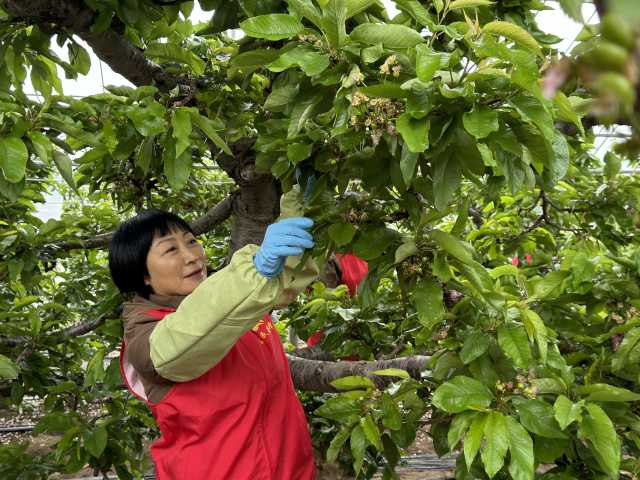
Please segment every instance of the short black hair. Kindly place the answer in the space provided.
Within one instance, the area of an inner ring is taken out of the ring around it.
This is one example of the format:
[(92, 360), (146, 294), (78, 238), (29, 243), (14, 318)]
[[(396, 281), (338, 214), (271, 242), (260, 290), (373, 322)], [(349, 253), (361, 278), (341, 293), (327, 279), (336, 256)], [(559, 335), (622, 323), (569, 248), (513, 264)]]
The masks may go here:
[(153, 292), (150, 286), (145, 284), (144, 277), (148, 275), (146, 260), (153, 240), (156, 235), (163, 236), (169, 234), (171, 230), (181, 230), (195, 234), (187, 222), (173, 213), (157, 209), (151, 209), (140, 213), (122, 223), (113, 234), (109, 246), (109, 266), (112, 278), (121, 293), (137, 293), (146, 298)]

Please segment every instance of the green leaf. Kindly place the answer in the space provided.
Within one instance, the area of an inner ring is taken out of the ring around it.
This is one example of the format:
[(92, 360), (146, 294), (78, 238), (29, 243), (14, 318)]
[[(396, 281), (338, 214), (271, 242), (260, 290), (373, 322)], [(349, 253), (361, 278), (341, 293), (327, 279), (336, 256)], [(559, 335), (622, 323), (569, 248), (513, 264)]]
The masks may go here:
[[(410, 16), (417, 21), (419, 25), (432, 27), (434, 24), (429, 12), (418, 0), (398, 0), (394, 2), (399, 10), (405, 12)], [(436, 7), (440, 6), (439, 14), (442, 9), (442, 0), (436, 0), (434, 3)]]
[(507, 451), (509, 447), (507, 427), (505, 418), (503, 414), (496, 411), (492, 411), (486, 417), (484, 429), (485, 444), (481, 454), (485, 470), (490, 479), (494, 477), (498, 471), (502, 468)]
[(503, 351), (514, 363), (516, 367), (524, 369), (528, 368), (531, 360), (531, 352), (527, 334), (523, 326), (513, 325), (501, 325), (498, 329), (498, 343)]
[(370, 47), (366, 47), (361, 50), (361, 57), (362, 61), (366, 64), (375, 62), (379, 60), (384, 54), (384, 48), (382, 44), (377, 44)]
[(467, 337), (459, 354), (460, 358), (465, 365), (472, 362), (484, 354), (488, 349), (490, 342), (490, 338), (485, 332), (475, 331)]
[(414, 240), (408, 240), (408, 241), (399, 246), (396, 250), (395, 255), (395, 263), (397, 264), (402, 262), (406, 259), (418, 253), (418, 249)]
[(546, 363), (547, 359), (548, 346), (547, 341), (547, 329), (539, 315), (535, 311), (528, 309), (523, 309), (521, 312), (523, 322), (527, 331), (528, 336), (531, 341), (535, 340), (538, 346), (539, 355), (543, 363)]
[(449, 5), (449, 10), (453, 10), (467, 8), (471, 8), (485, 6), (493, 5), (495, 3), (490, 0), (453, 0)]
[(475, 417), (471, 424), (467, 433), (464, 438), (464, 454), (466, 465), (470, 469), (480, 447), (484, 432), (485, 423), (488, 416), (487, 414), (481, 414)]
[(464, 437), (472, 422), (476, 419), (478, 415), (482, 415), (478, 412), (466, 411), (454, 416), (447, 433), (447, 444), (449, 447), (449, 451), (452, 452), (457, 447), (459, 443)]
[(454, 194), (458, 189), (460, 185), (462, 176), (462, 169), (458, 158), (454, 155), (446, 153), (436, 158), (432, 158), (433, 166), (433, 187), (436, 209), (442, 211), (447, 208)]
[(385, 47), (395, 49), (410, 48), (426, 41), (417, 31), (409, 27), (402, 25), (365, 23), (357, 26), (351, 31), (350, 38), (353, 41), (373, 45), (380, 43)]
[(584, 21), (582, 14), (582, 8), (583, 0), (559, 0), (560, 5), (563, 11), (571, 18), (580, 23), (583, 23)]
[(89, 72), (91, 67), (91, 60), (89, 55), (85, 49), (80, 45), (74, 42), (70, 42), (68, 45), (68, 55), (70, 63), (75, 70), (79, 73), (86, 76)]
[(0, 378), (8, 380), (13, 380), (17, 378), (19, 373), (18, 368), (14, 362), (7, 357), (0, 354)]
[(446, 255), (443, 254), (443, 252), (437, 252), (434, 259), (432, 266), (432, 273), (436, 276), (443, 282), (447, 282), (453, 277), (453, 273), (450, 267), (446, 261)]
[(431, 238), (437, 242), (439, 247), (453, 257), (465, 264), (472, 264), (474, 263), (472, 250), (468, 246), (458, 239), (448, 233), (438, 230), (434, 230), (431, 234)]
[(499, 130), (498, 116), (495, 110), (485, 107), (477, 107), (470, 112), (463, 113), (463, 125), (467, 132), (477, 139), (485, 138), (492, 133)]
[(323, 15), (320, 21), (321, 25), (321, 29), (332, 48), (340, 50), (345, 43), (347, 37), (346, 30), (346, 24), (348, 12), (348, 8), (347, 3), (342, 0), (328, 0), (324, 6), (322, 6), (323, 11)]
[(31, 131), (27, 134), (30, 139), (33, 145), (35, 152), (42, 161), (47, 164), (51, 161), (53, 154), (53, 146), (50, 140), (47, 136), (42, 133), (38, 131)]
[(17, 137), (4, 137), (0, 139), (0, 167), (6, 179), (12, 183), (17, 183), (23, 179), (25, 175), (28, 156), (28, 150), (23, 141)]
[(342, 395), (330, 398), (321, 406), (315, 411), (315, 414), (329, 419), (344, 422), (352, 415), (360, 416), (361, 412), (361, 408), (356, 404), (354, 400), (345, 396)]
[(176, 143), (175, 147), (176, 151), (176, 157), (180, 157), (187, 149), (190, 146), (191, 142), (189, 138), (191, 134), (192, 130), (191, 116), (188, 110), (183, 108), (179, 108), (175, 110), (174, 109), (171, 121), (173, 129), (172, 136), (176, 139)]
[(558, 131), (554, 131), (550, 138), (551, 146), (551, 154), (545, 157), (545, 169), (543, 173), (544, 180), (548, 184), (553, 185), (563, 178), (566, 174), (568, 170), (570, 159), (569, 145), (564, 135)]
[(360, 88), (359, 92), (371, 97), (401, 98), (409, 97), (409, 92), (402, 88), (400, 84), (391, 82), (383, 82), (385, 83), (376, 84)]
[(340, 451), (342, 447), (349, 438), (351, 434), (351, 426), (343, 426), (342, 428), (336, 435), (332, 440), (327, 450), (326, 454), (326, 458), (328, 463), (333, 463), (336, 461)]
[(489, 407), (494, 397), (490, 390), (479, 381), (469, 377), (463, 376), (456, 376), (450, 381), (443, 384), (436, 389), (433, 396), (432, 403), (438, 408), (450, 413), (459, 413), (466, 410), (475, 410), (484, 411)]
[(633, 365), (640, 362), (640, 328), (634, 328), (626, 333), (623, 340), (618, 349), (611, 357), (611, 365), (614, 372), (619, 372), (627, 365)]
[(413, 293), (420, 323), (427, 328), (431, 329), (441, 322), (444, 318), (445, 311), (443, 301), (443, 292), (439, 284), (432, 279), (423, 279), (417, 284)]
[(72, 166), (72, 161), (65, 153), (58, 150), (53, 150), (53, 159), (62, 177), (65, 181), (71, 188), (75, 190), (76, 188), (75, 182), (73, 177)]
[(538, 128), (545, 138), (551, 140), (556, 132), (552, 116), (543, 103), (535, 97), (524, 94), (519, 94), (511, 99), (510, 103), (514, 106), (525, 122), (533, 124)]
[(257, 69), (270, 63), (280, 56), (281, 52), (276, 49), (255, 49), (236, 55), (231, 59), (228, 74), (229, 77), (234, 77), (239, 71), (245, 74), (249, 74)]
[(400, 163), (400, 168), (403, 180), (408, 189), (412, 184), (416, 173), (416, 168), (418, 159), (418, 155), (412, 152), (406, 143), (405, 143), (402, 148)]
[(584, 416), (578, 431), (578, 436), (583, 439), (589, 442), (591, 448), (591, 452), (600, 466), (607, 475), (612, 478), (619, 478), (619, 472), (621, 457), (621, 444), (612, 422), (605, 412), (598, 405), (591, 403), (587, 403), (586, 408), (588, 415)]
[(319, 29), (321, 29), (321, 19), (322, 13), (314, 4), (311, 0), (287, 0), (289, 11), (299, 17), (304, 17), (310, 21)]
[(611, 180), (621, 171), (622, 162), (619, 156), (612, 152), (607, 152), (604, 157), (605, 165), (603, 171), (604, 175), (607, 180)]
[(374, 389), (375, 387), (374, 383), (369, 378), (362, 376), (346, 376), (348, 377), (343, 377), (330, 382), (334, 387), (340, 390), (370, 389)]
[(154, 100), (147, 104), (143, 109), (138, 106), (129, 108), (126, 112), (126, 116), (130, 119), (139, 133), (145, 137), (158, 135), (165, 132), (166, 128), (164, 117), (166, 108), (156, 101)]
[(513, 402), (519, 414), (520, 422), (527, 430), (543, 437), (563, 439), (568, 437), (561, 430), (555, 419), (555, 413), (552, 406), (544, 401), (536, 399), (526, 400), (516, 400), (515, 398)]
[(532, 480), (534, 477), (534, 450), (532, 438), (525, 429), (512, 417), (507, 416), (506, 419), (506, 425), (508, 434), (510, 457), (509, 472), (513, 480)]
[(103, 380), (105, 374), (104, 365), (104, 360), (105, 350), (98, 350), (93, 356), (87, 365), (86, 370), (84, 381), (84, 386), (87, 387), (94, 385), (99, 382)]
[(420, 119), (414, 119), (410, 113), (403, 113), (396, 119), (396, 126), (397, 130), (402, 136), (410, 151), (416, 153), (424, 152), (429, 146), (429, 136), (430, 123), (427, 117)]
[(550, 296), (556, 296), (562, 292), (561, 287), (564, 281), (570, 274), (570, 272), (564, 271), (552, 271), (534, 285), (533, 292), (530, 296), (530, 300), (538, 300), (546, 298)]
[(405, 378), (407, 379), (410, 378), (409, 373), (405, 370), (397, 368), (388, 368), (386, 369), (371, 371), (369, 373), (374, 375)]
[(175, 149), (171, 147), (167, 148), (165, 147), (163, 158), (164, 164), (164, 172), (171, 187), (176, 190), (181, 190), (186, 184), (191, 172), (192, 164), (192, 156), (189, 151), (185, 151), (177, 158), (175, 154)]
[(297, 85), (285, 85), (282, 87), (273, 89), (263, 104), (265, 110), (281, 112), (285, 110), (287, 106), (291, 104), (298, 93), (299, 90)]
[(204, 72), (206, 64), (201, 58), (177, 44), (171, 43), (150, 43), (144, 51), (147, 56), (167, 61), (172, 61), (188, 65), (196, 75), (202, 75)]
[(343, 222), (338, 222), (330, 226), (328, 230), (329, 236), (335, 243), (339, 247), (349, 244), (352, 240), (357, 230), (349, 223)]
[[(579, 115), (578, 115), (570, 101), (562, 91), (557, 91), (557, 92), (554, 98), (554, 102), (558, 109), (558, 119), (573, 123), (578, 129), (581, 135), (585, 136), (585, 131)], [(582, 0), (578, 0), (576, 1), (582, 2)]]
[(347, 4), (347, 19), (359, 14), (365, 11), (370, 7), (378, 4), (378, 0), (351, 0), (345, 3)]
[(432, 80), (436, 71), (446, 67), (445, 63), (448, 63), (450, 55), (445, 53), (435, 51), (430, 47), (424, 44), (420, 44), (415, 46), (416, 54), (416, 72), (418, 79), (424, 82), (428, 82)]
[(288, 14), (269, 14), (252, 17), (240, 22), (240, 27), (248, 36), (256, 38), (262, 38), (270, 40), (280, 40), (292, 37), (302, 32), (304, 28), (300, 21)]
[(304, 93), (295, 99), (293, 108), (290, 115), (290, 121), (287, 134), (287, 138), (291, 138), (300, 132), (312, 115), (315, 108), (323, 98), (319, 94), (309, 93)]
[(516, 43), (539, 56), (543, 56), (540, 47), (537, 42), (529, 32), (518, 26), (512, 23), (504, 21), (494, 21), (484, 25), (482, 30), (486, 33), (490, 33), (503, 36)]
[(295, 143), (287, 144), (287, 158), (292, 164), (297, 164), (306, 159), (311, 155), (313, 146), (312, 144)]
[(64, 433), (74, 427), (77, 421), (74, 415), (69, 412), (55, 412), (46, 414), (40, 418), (33, 431), (36, 435), (44, 432), (53, 433)]
[(399, 408), (391, 397), (387, 392), (382, 392), (381, 405), (383, 415), (382, 418), (382, 422), (384, 426), (392, 430), (399, 430), (402, 426), (402, 417)]
[(501, 265), (490, 270), (489, 273), (492, 279), (497, 279), (503, 276), (518, 276), (518, 268), (513, 265)]
[(600, 383), (599, 383), (577, 387), (576, 390), (580, 395), (588, 395), (586, 401), (617, 402), (634, 402), (640, 400), (640, 394), (631, 391), (627, 389), (606, 384)]
[(367, 440), (363, 429), (361, 425), (357, 425), (351, 432), (350, 442), (351, 452), (354, 459), (353, 467), (357, 478), (359, 474), (362, 466), (367, 445)]
[(105, 450), (107, 444), (108, 436), (107, 429), (103, 426), (98, 426), (92, 430), (86, 431), (84, 435), (84, 446), (89, 453), (94, 457), (99, 458)]
[(216, 124), (212, 120), (203, 116), (193, 109), (191, 112), (191, 121), (219, 148), (228, 155), (233, 156), (232, 152), (224, 140), (215, 132)]
[(143, 141), (138, 150), (135, 157), (135, 164), (142, 172), (145, 176), (148, 174), (150, 165), (153, 157), (155, 141), (155, 137), (146, 137)]
[(285, 52), (274, 61), (265, 66), (273, 72), (280, 72), (293, 67), (299, 67), (309, 76), (314, 76), (320, 74), (329, 66), (330, 62), (329, 56), (320, 52), (313, 48), (306, 46), (299, 46)]
[(555, 417), (561, 429), (564, 430), (572, 423), (580, 419), (581, 418), (582, 404), (580, 403), (575, 404), (572, 402), (564, 395), (559, 395), (556, 400), (553, 407), (555, 413)]
[(41, 93), (47, 100), (50, 96), (52, 87), (61, 95), (63, 94), (62, 84), (58, 76), (56, 64), (48, 58), (40, 55), (31, 60), (32, 67), (30, 78), (35, 89)]
[(388, 228), (370, 228), (372, 229), (362, 230), (357, 239), (353, 244), (353, 253), (367, 261), (373, 260), (381, 256), (387, 248), (399, 238), (398, 232)]
[(370, 414), (361, 419), (360, 424), (364, 432), (366, 438), (371, 445), (375, 447), (378, 451), (382, 451), (383, 449), (380, 432), (376, 423)]

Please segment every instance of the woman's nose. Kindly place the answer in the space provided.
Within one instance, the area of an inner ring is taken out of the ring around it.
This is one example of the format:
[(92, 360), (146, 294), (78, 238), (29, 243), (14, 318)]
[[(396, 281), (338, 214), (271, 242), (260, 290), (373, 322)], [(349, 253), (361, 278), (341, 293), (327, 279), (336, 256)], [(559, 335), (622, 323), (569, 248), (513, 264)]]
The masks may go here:
[(192, 263), (198, 260), (200, 258), (199, 257), (195, 251), (186, 247), (183, 247), (183, 253), (182, 253), (185, 263)]

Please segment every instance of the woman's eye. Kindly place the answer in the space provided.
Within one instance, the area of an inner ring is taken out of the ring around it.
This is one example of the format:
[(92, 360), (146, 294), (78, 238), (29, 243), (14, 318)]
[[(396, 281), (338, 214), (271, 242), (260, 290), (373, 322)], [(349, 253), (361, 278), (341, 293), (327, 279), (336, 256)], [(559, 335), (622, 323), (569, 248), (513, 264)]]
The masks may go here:
[(178, 249), (174, 246), (170, 247), (165, 253), (168, 253), (176, 250)]

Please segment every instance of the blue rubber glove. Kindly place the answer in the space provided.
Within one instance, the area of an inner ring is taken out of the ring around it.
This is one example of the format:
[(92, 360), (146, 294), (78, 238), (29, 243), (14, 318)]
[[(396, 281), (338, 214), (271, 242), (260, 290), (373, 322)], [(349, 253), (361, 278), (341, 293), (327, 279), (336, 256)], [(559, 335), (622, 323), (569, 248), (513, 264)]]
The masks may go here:
[(313, 220), (303, 217), (295, 217), (282, 220), (268, 226), (262, 244), (254, 257), (254, 264), (257, 271), (265, 277), (270, 278), (276, 277), (283, 271), (285, 261), (288, 256), (294, 256), (301, 255), (305, 249), (312, 248), (314, 244), (312, 236), (307, 230), (313, 226)]

